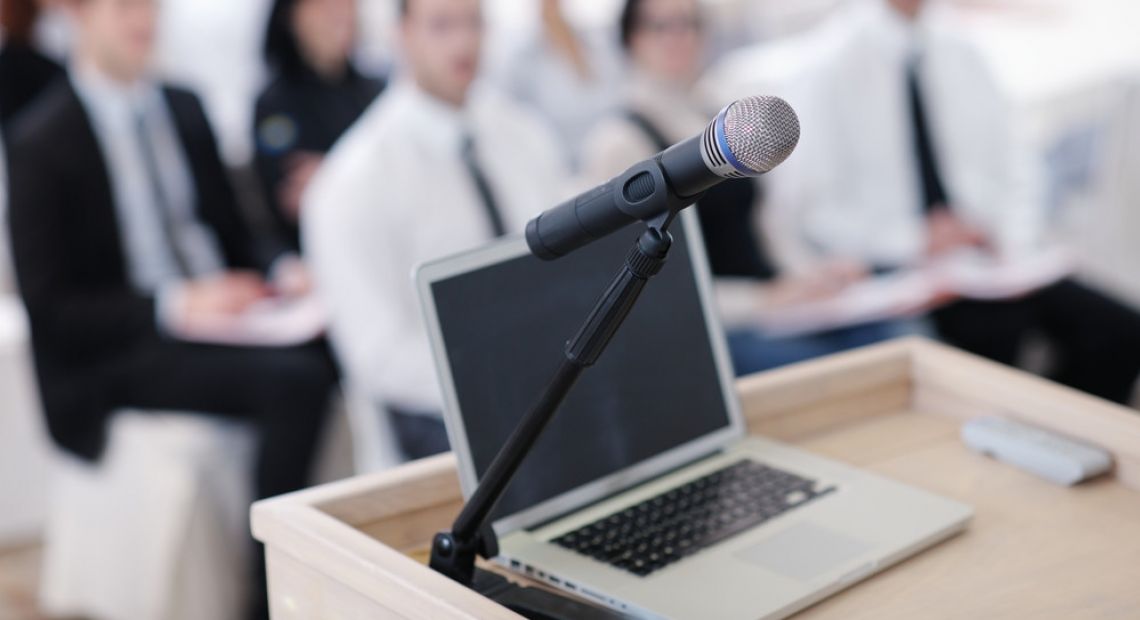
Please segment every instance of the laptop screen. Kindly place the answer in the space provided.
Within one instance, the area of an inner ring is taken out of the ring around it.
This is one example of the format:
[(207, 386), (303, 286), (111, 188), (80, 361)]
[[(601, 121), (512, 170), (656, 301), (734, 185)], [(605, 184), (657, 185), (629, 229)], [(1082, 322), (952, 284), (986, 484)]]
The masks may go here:
[[(492, 519), (514, 514), (731, 425), (731, 420), (684, 228), (679, 222), (672, 230), (675, 242), (664, 270), (649, 283), (636, 307), (597, 364), (586, 370), (505, 493)], [(574, 335), (621, 265), (642, 227), (635, 225), (556, 261), (545, 262), (526, 254), (431, 283), (439, 330), (471, 459), (480, 479), (518, 421), (535, 402), (562, 359), (565, 342)]]

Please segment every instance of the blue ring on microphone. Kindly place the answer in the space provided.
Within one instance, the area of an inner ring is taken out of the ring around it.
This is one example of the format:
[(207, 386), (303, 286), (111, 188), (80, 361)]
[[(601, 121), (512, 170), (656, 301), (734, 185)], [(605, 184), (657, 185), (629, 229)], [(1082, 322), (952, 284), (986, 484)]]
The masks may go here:
[(725, 120), (727, 115), (728, 107), (717, 116), (714, 127), (714, 132), (716, 140), (722, 154), (730, 165), (742, 174), (750, 176), (756, 173), (742, 164), (733, 154), (728, 144), (725, 127)]

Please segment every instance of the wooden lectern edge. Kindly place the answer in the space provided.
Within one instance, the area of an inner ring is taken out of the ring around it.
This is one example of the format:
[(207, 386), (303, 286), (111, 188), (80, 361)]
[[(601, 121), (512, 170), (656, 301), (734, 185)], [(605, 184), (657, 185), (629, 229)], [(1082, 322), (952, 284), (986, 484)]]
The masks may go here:
[[(963, 420), (982, 415), (1005, 414), (1109, 449), (1117, 461), (1117, 472), (1126, 486), (1140, 491), (1140, 430), (1135, 411), (921, 337), (908, 337), (739, 379), (738, 386), (744, 415), (752, 431), (783, 440), (794, 439), (903, 409), (934, 413)], [(278, 503), (310, 505), (353, 525), (440, 504), (420, 501), (426, 488), (451, 489), (460, 497), (454, 455), (444, 454), (386, 471), (372, 473), (259, 502), (258, 506), (270, 507)], [(388, 495), (382, 506), (369, 506), (356, 516), (360, 496)], [(417, 488), (407, 492), (404, 483), (415, 480)], [(1079, 410), (1080, 416), (1067, 415)]]
[[(750, 430), (782, 439), (799, 438), (909, 410), (963, 420), (982, 415), (1009, 415), (1107, 448), (1116, 458), (1115, 476), (1122, 485), (1140, 491), (1140, 425), (1133, 411), (922, 338), (906, 338), (742, 379), (737, 383)], [(254, 533), (277, 553), (284, 553), (360, 591), (370, 591), (377, 600), (398, 601), (393, 608), (417, 617), (435, 617), (441, 607), (419, 608), (425, 596), (447, 608), (444, 617), (513, 618), (519, 617), (469, 592), (395, 549), (379, 544), (360, 527), (386, 518), (432, 508), (458, 509), (460, 494), (453, 455), (447, 454), (409, 464), (398, 469), (366, 475), (256, 503), (251, 516)]]
[[(452, 482), (458, 490), (458, 480), (456, 476), (456, 463), (454, 454), (449, 452), (443, 454), (410, 462), (392, 469), (366, 474), (310, 489), (300, 491), (292, 495), (302, 497), (306, 503), (318, 506), (335, 506), (345, 495), (352, 495), (362, 490), (383, 489), (392, 489), (395, 493), (409, 481), (421, 481), (428, 479), (445, 486)], [(291, 497), (286, 495), (281, 498)]]
[[(516, 620), (520, 617), (487, 599), (473, 596), (470, 590), (436, 573), (425, 565), (398, 551), (381, 544), (374, 539), (310, 504), (290, 502), (288, 495), (255, 504), (252, 513), (252, 531), (258, 540), (267, 541), (272, 553), (281, 553), (341, 584), (360, 592), (368, 592), (370, 597), (386, 602), (392, 610), (407, 614), (417, 611), (430, 617), (506, 619)], [(422, 606), (424, 601), (431, 601), (431, 606)]]

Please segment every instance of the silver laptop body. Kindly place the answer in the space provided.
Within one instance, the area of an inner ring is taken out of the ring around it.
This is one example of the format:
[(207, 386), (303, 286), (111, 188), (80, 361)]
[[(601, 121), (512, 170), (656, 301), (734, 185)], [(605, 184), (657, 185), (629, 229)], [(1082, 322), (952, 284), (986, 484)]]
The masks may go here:
[[(688, 251), (672, 258), (694, 281), (716, 373), (716, 386), (704, 386), (722, 393), (725, 425), (694, 436), (665, 451), (539, 501), (497, 515), (493, 524), (501, 542), (498, 561), (514, 570), (620, 612), (647, 618), (784, 618), (964, 529), (973, 514), (968, 506), (769, 440), (747, 435), (736, 393), (727, 348), (712, 303), (710, 276), (696, 216), (691, 209), (684, 213), (679, 227)], [(575, 532), (597, 532), (583, 527), (634, 514), (652, 499), (698, 487), (719, 470), (756, 464), (811, 481), (807, 495), (796, 490), (774, 516), (642, 575), (568, 546)], [(471, 440), (471, 418), (462, 411), (445, 334), (448, 330), (438, 304), (437, 283), (458, 281), (510, 261), (530, 259), (524, 240), (513, 239), (419, 267), (416, 281), (442, 387), (445, 419), (465, 498), (475, 490), (478, 477)], [(502, 389), (511, 390), (512, 378), (501, 377)], [(561, 350), (549, 351), (553, 369)], [(584, 292), (591, 303), (602, 291)], [(600, 438), (608, 431), (605, 427), (592, 429)], [(574, 416), (574, 411), (560, 411), (559, 416)], [(659, 282), (649, 282), (647, 293)]]

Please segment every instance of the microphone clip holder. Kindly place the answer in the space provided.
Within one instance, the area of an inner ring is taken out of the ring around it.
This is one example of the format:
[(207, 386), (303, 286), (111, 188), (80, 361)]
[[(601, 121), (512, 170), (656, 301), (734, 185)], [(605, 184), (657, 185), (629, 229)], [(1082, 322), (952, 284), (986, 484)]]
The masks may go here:
[[(526, 456), (530, 452), (584, 370), (597, 361), (628, 316), (649, 280), (664, 267), (673, 240), (667, 229), (676, 217), (676, 211), (670, 210), (650, 223), (627, 256), (624, 264), (576, 334), (565, 346), (563, 361), (536, 403), (522, 419), (499, 451), (449, 531), (440, 532), (433, 539), (430, 561), (432, 569), (467, 587), (477, 589), (476, 556), (490, 559), (498, 555), (498, 540), (487, 520)], [(545, 610), (514, 609), (530, 617), (543, 618), (558, 617)]]

